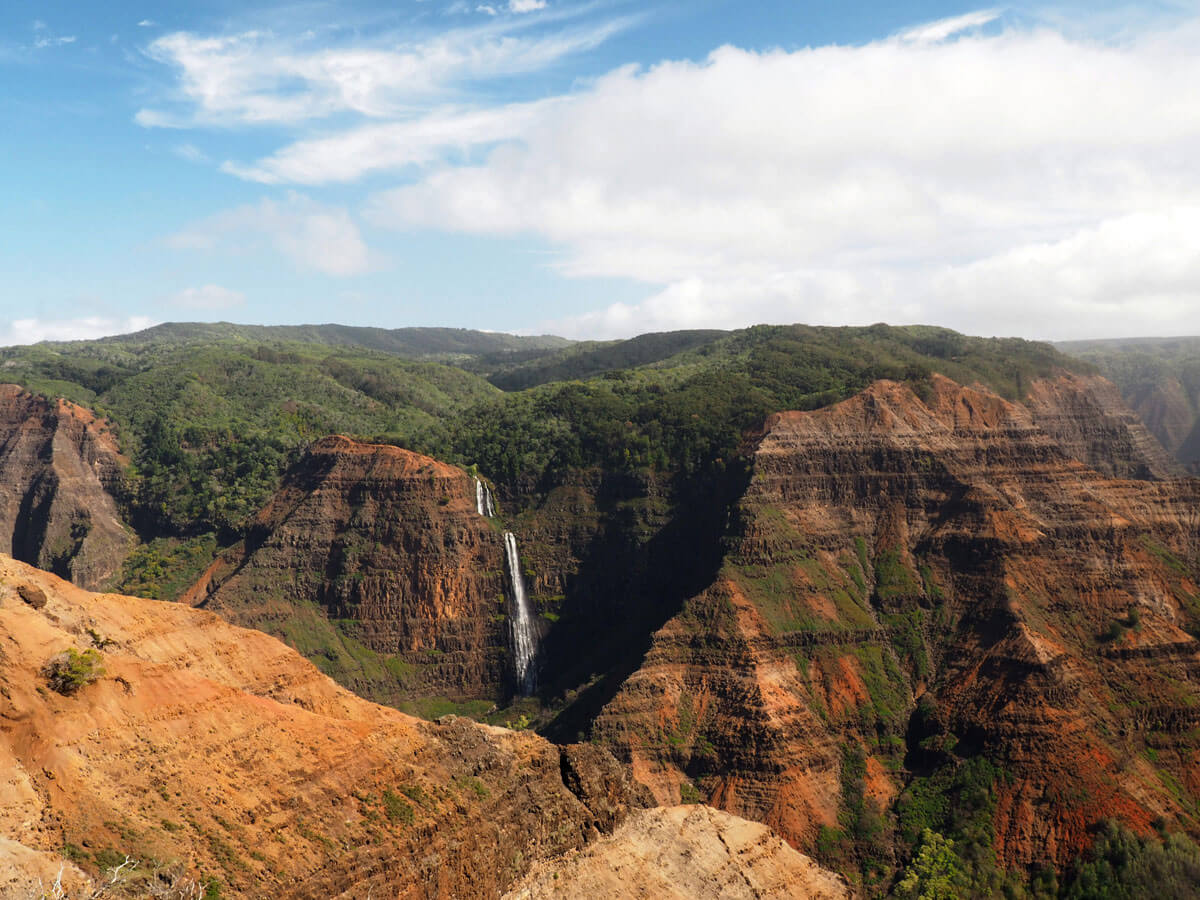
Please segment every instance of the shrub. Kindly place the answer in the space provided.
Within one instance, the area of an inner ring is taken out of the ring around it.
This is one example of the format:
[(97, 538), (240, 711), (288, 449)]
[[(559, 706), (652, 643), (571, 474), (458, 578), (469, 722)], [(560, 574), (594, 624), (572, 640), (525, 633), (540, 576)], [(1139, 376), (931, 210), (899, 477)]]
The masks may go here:
[(51, 688), (64, 695), (69, 695), (94, 682), (104, 675), (105, 671), (99, 653), (92, 648), (81, 652), (73, 647), (49, 659), (42, 670)]
[(410, 824), (414, 821), (415, 816), (413, 807), (400, 796), (389, 790), (385, 790), (382, 795), (385, 813), (389, 821)]

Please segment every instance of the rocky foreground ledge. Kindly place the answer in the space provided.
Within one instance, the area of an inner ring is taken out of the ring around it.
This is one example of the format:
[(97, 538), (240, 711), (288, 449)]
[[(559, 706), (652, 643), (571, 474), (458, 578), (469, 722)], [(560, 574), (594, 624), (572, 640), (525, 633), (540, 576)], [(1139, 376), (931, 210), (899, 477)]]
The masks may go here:
[[(70, 896), (86, 896), (100, 870), (129, 858), (138, 862), (128, 882), (129, 896), (143, 896), (154, 871), (165, 877), (220, 881), (222, 897), (499, 897), (529, 873), (523, 896), (554, 896), (545, 883), (603, 884), (603, 874), (634, 865), (647, 879), (688, 859), (701, 897), (706, 883), (722, 896), (839, 896), (844, 886), (756, 824), (697, 809), (643, 811), (649, 796), (607, 752), (590, 745), (558, 747), (531, 733), (488, 727), (453, 717), (429, 723), (362, 700), (339, 687), (291, 649), (264, 634), (231, 626), (212, 613), (168, 603), (84, 591), (39, 570), (0, 556), (0, 874), (0, 897), (28, 897), (61, 876)], [(47, 665), (58, 659), (60, 678), (48, 679)]]

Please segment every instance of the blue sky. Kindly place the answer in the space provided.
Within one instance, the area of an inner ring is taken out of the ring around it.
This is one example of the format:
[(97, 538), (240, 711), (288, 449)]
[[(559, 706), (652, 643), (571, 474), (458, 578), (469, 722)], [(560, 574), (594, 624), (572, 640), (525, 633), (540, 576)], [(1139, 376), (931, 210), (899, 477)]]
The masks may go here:
[(10, 3), (0, 18), (0, 157), (5, 161), (0, 212), (0, 343), (104, 334), (170, 320), (456, 326), (604, 338), (681, 327), (735, 327), (761, 321), (843, 324), (930, 322), (974, 333), (1053, 338), (1200, 333), (1200, 11), (1196, 3), (983, 7), (955, 2), (570, 2), (555, 0), (140, 4)]

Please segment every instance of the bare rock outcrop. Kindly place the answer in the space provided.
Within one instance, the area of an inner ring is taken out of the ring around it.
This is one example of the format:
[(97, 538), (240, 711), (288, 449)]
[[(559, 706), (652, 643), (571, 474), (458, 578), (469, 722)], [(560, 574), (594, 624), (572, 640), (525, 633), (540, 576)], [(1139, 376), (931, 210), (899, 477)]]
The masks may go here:
[(634, 900), (641, 897), (668, 900), (838, 900), (852, 896), (845, 882), (784, 842), (767, 828), (704, 805), (645, 809), (632, 814), (615, 832), (585, 849), (539, 863), (515, 888), (505, 895), (506, 900), (534, 900), (563, 897), (602, 897), (608, 900)]

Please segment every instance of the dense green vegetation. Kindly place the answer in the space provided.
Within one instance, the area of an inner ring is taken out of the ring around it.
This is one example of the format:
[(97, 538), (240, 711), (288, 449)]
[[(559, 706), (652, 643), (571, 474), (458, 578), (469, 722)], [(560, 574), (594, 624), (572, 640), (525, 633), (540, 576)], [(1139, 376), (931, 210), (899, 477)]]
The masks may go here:
[[(973, 339), (944, 329), (921, 327), (895, 328), (880, 325), (867, 328), (814, 328), (802, 326), (760, 326), (728, 334), (638, 368), (612, 371), (585, 381), (559, 381), (489, 399), (459, 418), (452, 444), (456, 456), (478, 462), (481, 469), (499, 482), (532, 488), (556, 482), (567, 468), (599, 465), (611, 469), (650, 467), (676, 471), (688, 477), (721, 469), (736, 456), (748, 430), (758, 428), (770, 413), (786, 409), (813, 409), (847, 398), (880, 377), (909, 382), (920, 392), (933, 371), (967, 383), (981, 381), (1007, 397), (1018, 398), (1033, 379), (1070, 366), (1086, 369), (1086, 364), (1070, 362), (1047, 345), (1021, 341)], [(581, 372), (591, 371), (591, 356), (563, 351), (557, 359), (564, 378), (576, 374), (570, 363), (578, 360)]]
[(227, 334), (214, 340), (198, 325), (199, 335), (167, 333), (161, 340), (146, 338), (13, 348), (0, 352), (5, 378), (48, 396), (62, 396), (108, 415), (123, 450), (133, 460), (125, 500), (129, 520), (145, 539), (167, 536), (187, 537), (215, 531), (225, 543), (235, 539), (277, 485), (281, 473), (307, 443), (330, 433), (345, 433), (405, 443), (432, 450), (449, 448), (448, 415), (500, 392), (478, 377), (453, 366), (398, 358), (378, 351), (276, 341), (270, 346)]

